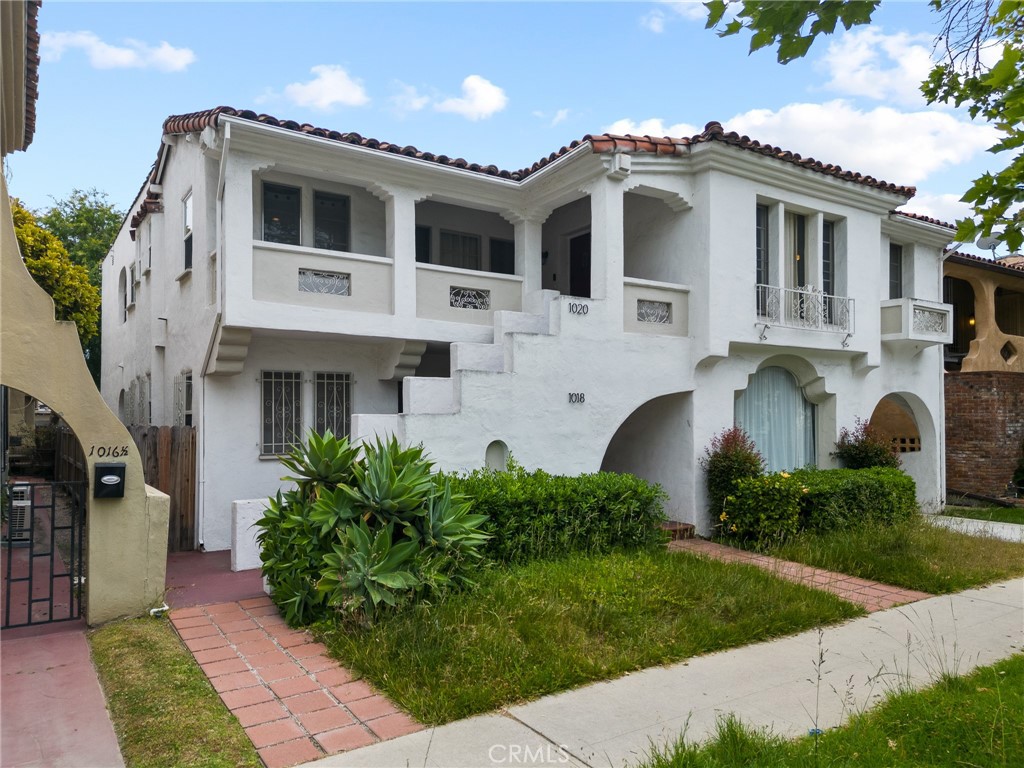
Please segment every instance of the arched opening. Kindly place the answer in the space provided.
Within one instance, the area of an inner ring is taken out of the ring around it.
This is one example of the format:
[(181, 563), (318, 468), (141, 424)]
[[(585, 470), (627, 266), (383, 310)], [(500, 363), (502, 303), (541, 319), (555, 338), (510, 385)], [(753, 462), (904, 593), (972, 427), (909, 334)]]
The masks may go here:
[(960, 370), (963, 359), (969, 354), (971, 342), (976, 338), (974, 289), (969, 282), (955, 277), (945, 277), (943, 281), (943, 301), (953, 306), (953, 342), (945, 346), (945, 366), (947, 370)]
[(509, 451), (507, 446), (502, 440), (495, 440), (487, 446), (485, 454), (485, 463), (488, 469), (495, 471), (503, 471), (507, 466), (509, 455)]
[(3, 476), (2, 489), (4, 514), (0, 539), (0, 580), (4, 609), (0, 618), (0, 626), (7, 628), (77, 619), (83, 615), (83, 598), (85, 578), (85, 511), (88, 488), (86, 460), (78, 438), (56, 411), (31, 395), (12, 388), (2, 387)]
[(901, 454), (921, 452), (921, 435), (911, 407), (902, 396), (894, 394), (889, 394), (882, 398), (876, 406), (869, 420), (872, 427), (878, 435), (893, 443)]
[(691, 415), (692, 403), (690, 393), (675, 393), (650, 400), (631, 413), (619, 427), (609, 442), (601, 467), (602, 471), (630, 473), (661, 486), (668, 496), (664, 511), (670, 519), (685, 522), (694, 522), (694, 510), (692, 506), (694, 495), (692, 419)]
[(750, 377), (747, 388), (740, 393), (735, 404), (735, 423), (751, 437), (764, 458), (769, 471), (782, 471), (816, 463), (815, 416), (816, 406), (808, 399), (793, 373), (779, 366), (767, 366), (760, 369)]

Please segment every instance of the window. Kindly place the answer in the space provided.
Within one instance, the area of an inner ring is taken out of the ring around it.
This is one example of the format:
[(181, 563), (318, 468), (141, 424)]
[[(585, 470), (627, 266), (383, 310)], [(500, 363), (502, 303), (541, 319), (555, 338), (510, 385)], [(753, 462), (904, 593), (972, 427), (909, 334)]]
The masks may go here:
[(503, 274), (515, 275), (515, 246), (514, 241), (494, 238), (490, 238), (489, 244), (490, 254), (490, 271)]
[(791, 255), (791, 287), (800, 288), (807, 285), (807, 255), (806, 218), (803, 214), (787, 213), (785, 218), (786, 228), (786, 244), (787, 250)]
[(315, 396), (314, 428), (317, 433), (322, 434), (329, 430), (337, 437), (348, 436), (350, 429), (351, 401), (351, 373), (316, 373), (314, 382)]
[(897, 299), (903, 297), (903, 249), (902, 245), (891, 243), (889, 250), (889, 299)]
[(344, 251), (350, 250), (349, 236), (350, 224), (350, 202), (349, 197), (317, 191), (314, 194), (314, 244), (316, 248)]
[(139, 281), (137, 274), (137, 268), (135, 264), (132, 264), (129, 269), (128, 288), (128, 306), (134, 305), (136, 301), (136, 286)]
[(781, 367), (766, 367), (751, 376), (747, 388), (735, 402), (735, 423), (748, 433), (765, 459), (769, 471), (779, 471), (802, 467), (815, 462), (815, 410), (813, 404), (806, 400), (793, 374)]
[(431, 227), (418, 225), (415, 230), (415, 247), (416, 261), (420, 263), (431, 263)]
[(145, 231), (146, 251), (146, 264), (145, 271), (148, 272), (152, 266), (152, 222), (151, 218), (147, 218)]
[(263, 240), (270, 242), (300, 245), (300, 233), (301, 189), (277, 184), (263, 183)]
[(127, 299), (128, 293), (127, 283), (128, 281), (126, 268), (122, 268), (119, 275), (119, 284), (118, 289), (120, 314), (123, 323), (127, 321), (127, 311), (128, 303)]
[(184, 270), (191, 270), (193, 261), (193, 205), (192, 194), (190, 191), (183, 200), (183, 229), (184, 251)]
[(824, 219), (822, 223), (822, 288), (824, 293), (828, 295), (835, 295), (836, 291), (835, 278), (835, 223)]
[(185, 426), (193, 426), (193, 382), (192, 373), (188, 372), (184, 376), (183, 420)]
[(301, 438), (301, 373), (282, 371), (263, 371), (261, 381), (261, 453), (265, 455), (277, 455), (287, 453)]
[[(769, 210), (767, 205), (757, 205), (755, 223), (755, 242), (756, 282), (757, 286), (769, 286)], [(767, 304), (768, 294), (764, 288), (758, 287), (757, 292), (757, 311), (759, 316), (767, 315)]]
[(474, 270), (481, 270), (481, 237), (476, 235), (441, 230), (440, 235), (440, 254), (439, 263), (446, 266)]

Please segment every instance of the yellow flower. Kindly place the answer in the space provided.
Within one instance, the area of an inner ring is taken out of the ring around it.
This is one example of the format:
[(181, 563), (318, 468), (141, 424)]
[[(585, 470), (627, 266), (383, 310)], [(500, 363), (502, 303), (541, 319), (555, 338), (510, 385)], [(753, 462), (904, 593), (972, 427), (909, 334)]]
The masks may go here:
[(803, 487), (801, 492), (805, 494), (809, 492), (809, 490), (807, 487)]
[(788, 473), (784, 471), (780, 473), (782, 478), (789, 478), (791, 475)]
[(728, 517), (727, 513), (723, 511), (720, 516), (720, 520), (724, 522), (724, 521), (728, 519)]
[(737, 531), (737, 527), (734, 523), (730, 528), (730, 529), (732, 532), (736, 532)]

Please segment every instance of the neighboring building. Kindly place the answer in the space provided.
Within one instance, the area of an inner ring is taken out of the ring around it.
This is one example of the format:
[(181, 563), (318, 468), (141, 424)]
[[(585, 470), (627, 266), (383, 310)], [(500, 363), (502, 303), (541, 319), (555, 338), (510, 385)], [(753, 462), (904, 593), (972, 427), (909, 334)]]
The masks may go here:
[(158, 157), (104, 266), (102, 391), (125, 421), (193, 424), (199, 429), (198, 542), (211, 551), (232, 546), (231, 502), (270, 495), (281, 485), (278, 456), (310, 429), (349, 433), (356, 438), (392, 433), (407, 443), (422, 443), (444, 470), (503, 465), (509, 452), (526, 467), (568, 474), (606, 469), (632, 472), (665, 486), (670, 516), (710, 530), (699, 460), (712, 437), (736, 421), (748, 429), (773, 467), (830, 466), (837, 433), (882, 405), (908, 416), (918, 438), (903, 458), (926, 507), (941, 503), (943, 440), (942, 345), (951, 339), (951, 308), (941, 303), (942, 257), (953, 230), (940, 222), (894, 212), (914, 191), (726, 133), (716, 122), (692, 138), (591, 135), (524, 170), (511, 173), (360, 137), (224, 108), (168, 118)]
[(946, 459), (947, 485), (950, 490), (996, 497), (1004, 495), (1024, 450), (1024, 260), (1018, 255), (991, 260), (953, 252), (945, 261), (944, 297), (954, 310), (953, 340), (946, 348), (946, 386), (947, 448)]

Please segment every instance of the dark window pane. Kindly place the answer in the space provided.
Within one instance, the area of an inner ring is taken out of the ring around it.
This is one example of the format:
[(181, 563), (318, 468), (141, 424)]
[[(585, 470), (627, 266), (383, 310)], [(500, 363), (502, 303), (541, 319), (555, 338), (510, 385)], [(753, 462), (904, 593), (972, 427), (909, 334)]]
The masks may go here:
[(474, 270), (481, 270), (481, 238), (476, 235), (442, 231), (440, 237), (440, 264), (452, 267)]
[(901, 245), (895, 244), (890, 244), (889, 263), (889, 299), (903, 298), (903, 282), (902, 278), (903, 266), (903, 249)]
[(422, 263), (431, 263), (431, 228), (427, 226), (417, 226), (415, 232), (415, 247), (416, 261)]
[(263, 186), (263, 237), (264, 241), (298, 245), (300, 241), (300, 190), (296, 188), (266, 183)]
[(319, 248), (343, 251), (349, 251), (350, 201), (347, 196), (338, 195), (321, 192), (314, 192), (314, 215), (315, 247)]
[(514, 241), (491, 238), (489, 243), (490, 249), (490, 271), (503, 274), (515, 275), (515, 246)]
[(825, 294), (830, 295), (835, 295), (835, 257), (834, 234), (834, 224), (830, 221), (823, 221), (822, 264), (822, 287)]

